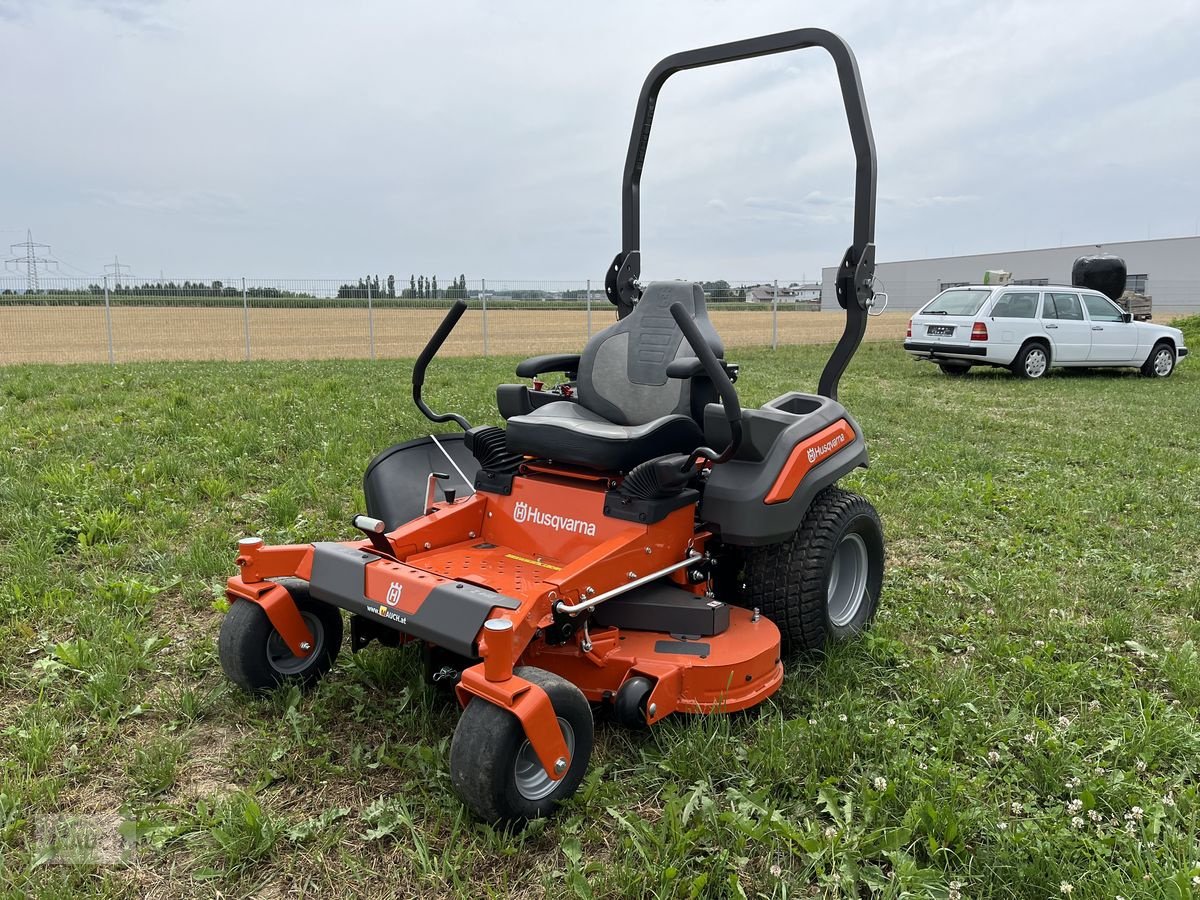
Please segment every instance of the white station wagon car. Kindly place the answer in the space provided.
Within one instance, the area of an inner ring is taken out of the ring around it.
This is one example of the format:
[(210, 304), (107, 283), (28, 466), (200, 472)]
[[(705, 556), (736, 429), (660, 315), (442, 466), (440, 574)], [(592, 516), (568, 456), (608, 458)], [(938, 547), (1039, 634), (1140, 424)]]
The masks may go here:
[(1101, 293), (1082, 288), (1047, 286), (969, 286), (950, 288), (937, 295), (911, 319), (903, 348), (916, 358), (935, 361), (946, 375), (963, 375), (974, 365), (1005, 367), (1024, 379), (1043, 378), (1051, 367), (1138, 367), (1146, 377), (1168, 377), (1188, 352), (1181, 330), (1167, 326), (1131, 321), (1131, 317)]

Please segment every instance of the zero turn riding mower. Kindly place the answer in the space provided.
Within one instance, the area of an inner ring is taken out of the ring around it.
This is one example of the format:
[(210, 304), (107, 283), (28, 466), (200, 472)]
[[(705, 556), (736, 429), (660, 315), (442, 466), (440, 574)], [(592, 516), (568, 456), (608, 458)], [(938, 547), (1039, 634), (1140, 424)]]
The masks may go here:
[[(362, 540), (267, 547), (260, 538), (241, 539), (219, 642), (221, 664), (231, 680), (248, 691), (265, 691), (285, 682), (312, 684), (330, 669), (341, 645), (346, 610), (354, 652), (376, 639), (386, 645), (421, 644), (429, 679), (452, 683), (463, 711), (450, 748), (450, 774), (463, 802), (485, 821), (519, 821), (547, 814), (581, 784), (593, 746), (593, 706), (608, 706), (618, 722), (642, 728), (675, 713), (727, 713), (761, 704), (780, 688), (787, 655), (816, 649), (864, 630), (876, 609), (883, 577), (884, 549), (880, 521), (868, 501), (836, 487), (837, 479), (868, 462), (862, 429), (836, 399), (839, 380), (861, 342), (873, 296), (876, 155), (855, 59), (842, 39), (822, 30), (804, 29), (679, 53), (663, 60), (648, 75), (639, 97), (623, 178), (623, 248), (607, 272), (606, 293), (619, 312), (617, 322), (592, 337), (579, 355), (538, 356), (518, 364), (516, 374), (534, 385), (501, 385), (496, 395), (506, 427), (472, 426), (458, 413), (435, 414), (421, 397), (426, 368), (468, 307), (456, 302), (414, 365), (412, 397), (433, 423), (455, 422), (463, 432), (425, 437), (388, 449), (369, 464), (364, 480), (367, 514), (353, 518)], [(657, 96), (665, 80), (677, 71), (808, 47), (823, 47), (836, 64), (856, 158), (853, 240), (841, 263), (835, 286), (846, 326), (813, 394), (788, 392), (757, 409), (742, 409), (700, 286), (683, 282), (639, 283), (639, 183)], [(567, 379), (551, 389), (541, 379), (550, 373)]]

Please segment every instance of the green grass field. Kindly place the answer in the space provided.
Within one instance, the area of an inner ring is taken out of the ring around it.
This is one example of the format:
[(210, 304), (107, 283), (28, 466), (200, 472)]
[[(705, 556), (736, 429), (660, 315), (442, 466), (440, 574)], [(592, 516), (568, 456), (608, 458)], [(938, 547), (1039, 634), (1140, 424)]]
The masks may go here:
[[(214, 649), (236, 537), (259, 532), (271, 542), (353, 537), (348, 519), (361, 509), (360, 473), (376, 450), (427, 431), (409, 401), (407, 363), (161, 364), (0, 369), (0, 892), (3, 896), (756, 897), (1200, 897), (1200, 438), (1200, 370), (1191, 359), (1167, 382), (1114, 373), (1058, 374), (1039, 384), (988, 371), (952, 381), (890, 346), (865, 346), (844, 382), (842, 398), (867, 431), (874, 466), (849, 482), (878, 505), (888, 540), (889, 565), (877, 627), (820, 661), (795, 663), (776, 698), (749, 715), (671, 720), (643, 735), (600, 724), (590, 778), (561, 815), (511, 835), (472, 822), (453, 795), (446, 760), (457, 710), (420, 684), (415, 653), (378, 648), (343, 658), (315, 693), (250, 700), (225, 684)], [(437, 361), (427, 389), (434, 405), (493, 422), (492, 385), (511, 376), (513, 359)], [(744, 402), (754, 406), (789, 388), (813, 388), (827, 347), (737, 353)], [(94, 847), (49, 849), (55, 837), (97, 841)]]

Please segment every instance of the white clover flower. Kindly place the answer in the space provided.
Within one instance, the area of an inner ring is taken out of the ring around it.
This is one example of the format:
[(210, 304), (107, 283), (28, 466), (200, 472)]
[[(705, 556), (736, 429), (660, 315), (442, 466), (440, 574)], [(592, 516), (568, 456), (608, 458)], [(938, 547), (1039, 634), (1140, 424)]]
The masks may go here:
[(892, 727), (896, 726), (896, 720), (889, 717), (886, 721), (887, 726)]
[(1095, 809), (1087, 810), (1087, 815), (1089, 819), (1093, 822), (1100, 822), (1103, 818), (1101, 814)]
[(772, 864), (769, 869), (770, 874), (774, 877), (779, 878), (782, 873), (781, 867), (777, 864)]
[(1131, 809), (1129, 814), (1134, 821), (1142, 822), (1144, 810), (1140, 807), (1135, 805)]
[(810, 726), (814, 726), (817, 724), (817, 720), (811, 718), (807, 720)]
[(1045, 648), (1045, 641), (1039, 639), (1033, 642), (1035, 648)]
[(1073, 816), (1071, 820), (1071, 826), (1077, 830), (1081, 829), (1086, 825), (1085, 820), (1078, 816)]
[(923, 771), (928, 769), (928, 768), (927, 764), (923, 761), (918, 763), (918, 768)]
[(1162, 799), (1163, 804), (1169, 808), (1173, 808), (1176, 806), (1176, 802), (1173, 796), (1173, 792), (1169, 791)]
[(987, 758), (990, 763), (994, 764), (998, 763), (1000, 759), (1000, 755), (998, 751), (992, 750), (987, 754)]
[(1200, 875), (1192, 876), (1191, 882), (1194, 887), (1200, 887)]
[(1017, 801), (1013, 801), (1010, 806), (1011, 812), (1015, 815), (1019, 815), (1023, 812), (1023, 807), (1021, 803)]
[(1058, 721), (1058, 725), (1059, 729), (1064, 730), (1068, 729), (1071, 725), (1071, 719), (1065, 715), (1059, 717)]
[(887, 779), (881, 776), (876, 776), (873, 781), (874, 788), (879, 791), (886, 790), (888, 785)]
[(1000, 821), (997, 825), (998, 830), (1002, 832), (1007, 830), (1009, 826), (1007, 822)]
[(995, 615), (995, 611), (994, 607), (988, 607), (986, 610), (986, 614), (989, 616), (993, 616)]
[(1089, 702), (1088, 707), (1089, 711), (1094, 712), (1098, 712), (1101, 708), (1101, 704), (1099, 700), (1094, 699)]
[(1081, 811), (1083, 806), (1083, 801), (1078, 798), (1074, 798), (1068, 804), (1068, 811), (1072, 813), (1077, 813)]
[(834, 826), (827, 826), (824, 830), (824, 836), (828, 838), (836, 837), (837, 833), (837, 828)]
[(1069, 895), (1073, 892), (1074, 888), (1072, 884), (1068, 882), (1064, 881), (1060, 883), (1060, 893), (1064, 895)]
[(840, 722), (844, 723), (848, 721), (848, 716), (845, 714), (839, 714), (838, 719)]
[(1141, 773), (1145, 772), (1147, 768), (1147, 763), (1142, 759), (1138, 759), (1135, 763), (1135, 767), (1138, 772)]
[(1066, 783), (1067, 789), (1076, 789), (1080, 787), (1082, 782), (1079, 777), (1076, 776), (1069, 779)]
[(1035, 734), (1031, 732), (1024, 735), (1024, 741), (1028, 744), (1034, 744), (1036, 740)]
[(1093, 770), (1093, 774), (1097, 776), (1101, 776), (1105, 774), (1105, 768), (1097, 766)]

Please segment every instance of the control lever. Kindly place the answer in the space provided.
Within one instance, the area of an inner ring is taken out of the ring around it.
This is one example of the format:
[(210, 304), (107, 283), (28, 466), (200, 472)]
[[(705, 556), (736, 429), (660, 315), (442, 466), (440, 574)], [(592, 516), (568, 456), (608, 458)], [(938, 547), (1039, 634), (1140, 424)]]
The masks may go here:
[(688, 456), (681, 471), (690, 471), (701, 457), (719, 465), (731, 458), (740, 446), (742, 438), (741, 409), (737, 393), (728, 374), (710, 347), (692, 318), (681, 303), (675, 302), (670, 305), (670, 313), (697, 357), (701, 362), (708, 377), (719, 394), (729, 427), (731, 436), (730, 443), (720, 452), (704, 446), (696, 449)]

